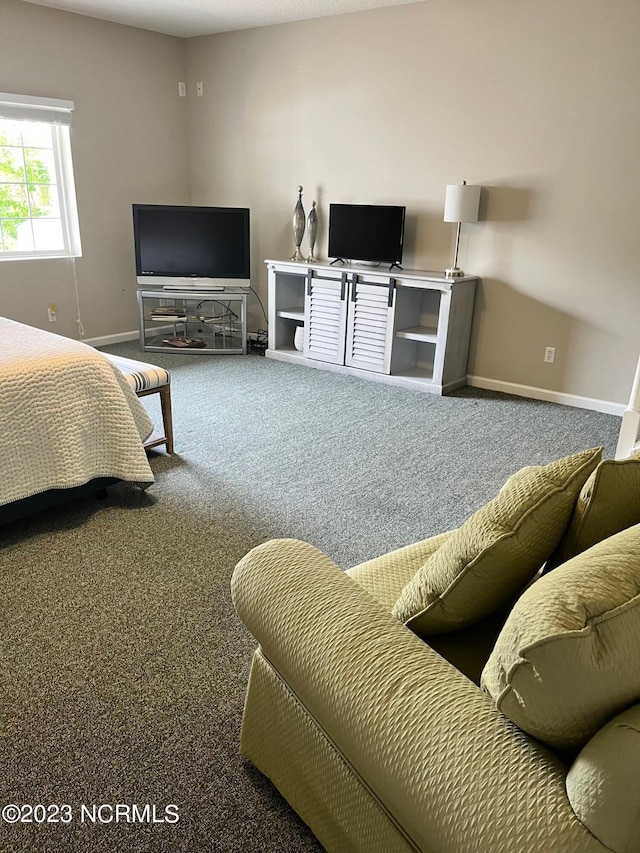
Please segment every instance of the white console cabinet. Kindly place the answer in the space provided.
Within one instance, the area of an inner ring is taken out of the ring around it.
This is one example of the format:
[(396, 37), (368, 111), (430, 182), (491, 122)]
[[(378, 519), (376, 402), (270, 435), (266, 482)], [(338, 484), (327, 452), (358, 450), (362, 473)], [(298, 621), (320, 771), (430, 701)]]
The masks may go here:
[[(467, 276), (450, 279), (439, 273), (413, 270), (382, 270), (378, 267), (267, 260), (269, 292), (269, 338), (266, 357), (347, 373), (436, 394), (444, 394), (466, 384), (468, 351), (477, 277)], [(304, 343), (301, 353), (293, 345), (297, 326), (304, 326)]]

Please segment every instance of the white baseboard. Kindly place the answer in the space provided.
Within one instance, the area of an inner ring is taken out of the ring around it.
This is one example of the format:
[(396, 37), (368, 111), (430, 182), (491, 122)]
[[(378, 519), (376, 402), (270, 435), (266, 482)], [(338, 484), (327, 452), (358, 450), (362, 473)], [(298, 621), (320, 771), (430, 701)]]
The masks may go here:
[(83, 340), (84, 343), (94, 347), (106, 346), (118, 343), (135, 340), (139, 340), (140, 335), (138, 330), (130, 332), (125, 332), (117, 334), (94, 338), (88, 338)]
[(476, 376), (468, 375), (467, 380), (468, 385), (481, 388), (544, 401), (586, 409), (622, 417), (626, 408), (625, 404), (617, 404), (612, 402), (574, 395), (531, 386), (513, 383)]

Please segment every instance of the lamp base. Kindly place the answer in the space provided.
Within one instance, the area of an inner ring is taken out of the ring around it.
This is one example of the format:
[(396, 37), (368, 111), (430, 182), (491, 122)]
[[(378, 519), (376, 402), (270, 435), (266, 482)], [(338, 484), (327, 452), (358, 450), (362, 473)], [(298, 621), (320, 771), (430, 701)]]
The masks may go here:
[(455, 267), (445, 269), (445, 274), (447, 278), (459, 277), (464, 275), (464, 273), (460, 268)]

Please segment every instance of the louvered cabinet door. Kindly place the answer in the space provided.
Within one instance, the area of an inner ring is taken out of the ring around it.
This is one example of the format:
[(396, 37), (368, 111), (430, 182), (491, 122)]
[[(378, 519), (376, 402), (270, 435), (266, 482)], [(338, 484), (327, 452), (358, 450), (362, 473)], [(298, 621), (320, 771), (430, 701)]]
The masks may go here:
[(346, 365), (378, 373), (389, 374), (390, 370), (393, 339), (393, 322), (395, 295), (394, 280), (381, 284), (373, 284), (361, 281), (355, 275), (351, 283), (347, 324)]
[(347, 319), (347, 290), (346, 273), (339, 278), (318, 276), (309, 271), (307, 278), (307, 289), (305, 303), (305, 324), (304, 355), (308, 358), (335, 364), (344, 364), (345, 348), (345, 331)]

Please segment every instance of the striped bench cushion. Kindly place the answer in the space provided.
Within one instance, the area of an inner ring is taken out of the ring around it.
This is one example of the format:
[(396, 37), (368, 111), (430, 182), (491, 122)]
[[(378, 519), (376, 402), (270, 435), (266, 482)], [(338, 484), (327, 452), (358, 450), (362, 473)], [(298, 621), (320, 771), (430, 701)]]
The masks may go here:
[(166, 369), (146, 363), (114, 355), (107, 353), (103, 353), (115, 367), (117, 367), (126, 377), (135, 392), (137, 393), (161, 387), (170, 383), (170, 374)]

